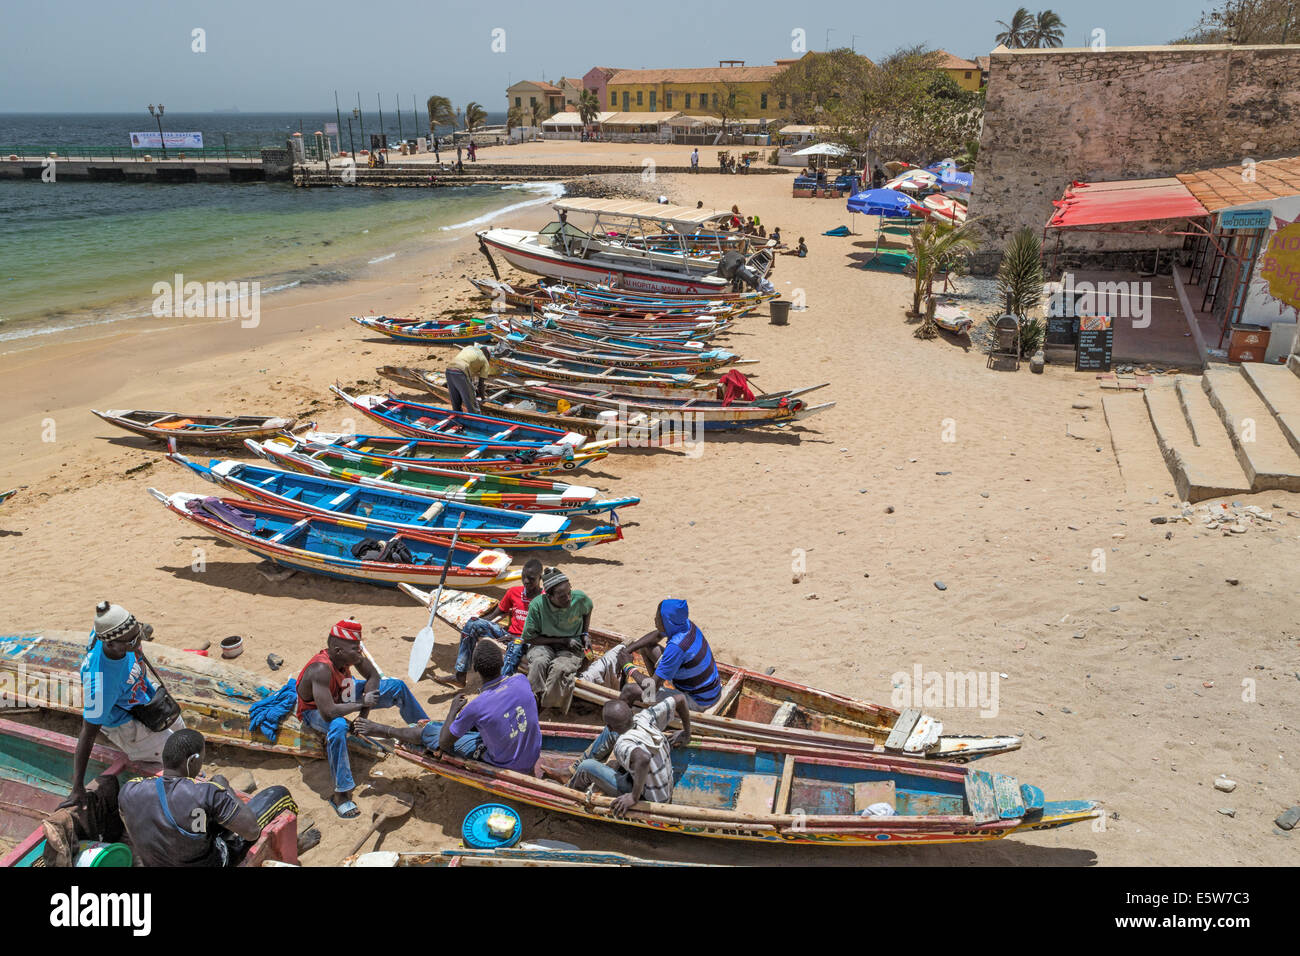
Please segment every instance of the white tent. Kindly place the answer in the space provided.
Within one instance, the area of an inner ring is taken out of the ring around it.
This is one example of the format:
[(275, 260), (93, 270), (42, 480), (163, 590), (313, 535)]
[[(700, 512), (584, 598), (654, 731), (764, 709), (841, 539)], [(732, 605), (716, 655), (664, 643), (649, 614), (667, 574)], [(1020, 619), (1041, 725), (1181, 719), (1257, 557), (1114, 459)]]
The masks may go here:
[(848, 147), (839, 144), (825, 143), (819, 143), (797, 151), (792, 155), (799, 156), (844, 156), (850, 152)]

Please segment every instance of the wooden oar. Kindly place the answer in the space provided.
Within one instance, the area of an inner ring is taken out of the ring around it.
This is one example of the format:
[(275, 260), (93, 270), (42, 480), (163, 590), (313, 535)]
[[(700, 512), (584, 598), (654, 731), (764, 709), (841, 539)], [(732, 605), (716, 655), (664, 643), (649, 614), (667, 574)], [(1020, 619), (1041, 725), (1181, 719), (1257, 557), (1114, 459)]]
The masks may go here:
[(426, 669), (435, 643), (435, 637), (432, 626), (450, 565), (454, 557), (459, 533), (465, 517), (463, 510), (455, 530), (450, 548), (440, 576), (437, 592), (430, 606), (429, 617), (425, 627), (418, 633), (413, 644), (408, 661), (408, 677), (413, 684), (418, 682)]
[(369, 827), (343, 859), (353, 856), (359, 851), (371, 835), (387, 821), (405, 816), (410, 812), (414, 804), (414, 798), (408, 795), (397, 794), (384, 796), (378, 803), (374, 809), (371, 823)]

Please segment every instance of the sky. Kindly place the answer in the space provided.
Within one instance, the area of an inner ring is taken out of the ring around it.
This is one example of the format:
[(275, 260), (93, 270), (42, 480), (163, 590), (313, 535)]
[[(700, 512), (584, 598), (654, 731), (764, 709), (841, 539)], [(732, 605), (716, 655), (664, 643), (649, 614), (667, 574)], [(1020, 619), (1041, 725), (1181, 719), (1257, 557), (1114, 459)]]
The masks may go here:
[[(719, 59), (742, 59), (755, 66), (797, 54), (798, 30), (811, 50), (850, 46), (873, 58), (919, 43), (970, 58), (992, 50), (997, 20), (1010, 20), (1016, 0), (818, 0), (816, 4), (754, 0), (566, 0), (560, 3), (512, 0), (396, 0), (374, 5), (352, 0), (65, 0), (48, 2), (7, 3), (0, 35), (0, 112), (127, 112), (161, 100), (174, 112), (198, 112), (235, 107), (244, 112), (333, 109), (335, 88), (345, 104), (360, 91), (364, 103), (400, 94), (404, 103), (436, 93), (450, 97), (456, 107), (475, 99), (494, 112), (505, 110), (505, 87), (522, 79), (580, 77), (594, 65), (631, 68), (716, 66)], [(1087, 46), (1094, 29), (1104, 29), (1109, 47), (1164, 44), (1188, 31), (1211, 0), (1053, 0), (1052, 7), (1066, 23), (1066, 46)]]

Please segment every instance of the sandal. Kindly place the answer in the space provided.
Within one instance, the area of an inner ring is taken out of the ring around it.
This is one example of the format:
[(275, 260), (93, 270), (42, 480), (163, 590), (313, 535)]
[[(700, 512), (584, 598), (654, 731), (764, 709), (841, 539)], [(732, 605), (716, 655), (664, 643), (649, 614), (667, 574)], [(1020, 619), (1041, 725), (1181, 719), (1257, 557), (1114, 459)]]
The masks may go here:
[(360, 810), (356, 803), (349, 799), (340, 804), (330, 801), (338, 817), (342, 819), (354, 819), (360, 816)]

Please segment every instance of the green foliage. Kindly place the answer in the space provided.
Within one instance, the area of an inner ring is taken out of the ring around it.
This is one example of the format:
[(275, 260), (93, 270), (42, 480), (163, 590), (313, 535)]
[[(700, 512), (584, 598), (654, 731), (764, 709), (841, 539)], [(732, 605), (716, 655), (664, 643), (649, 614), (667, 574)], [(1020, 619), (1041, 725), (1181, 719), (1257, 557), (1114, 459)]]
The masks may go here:
[(597, 94), (592, 90), (584, 89), (577, 103), (577, 109), (581, 122), (585, 125), (592, 124), (600, 111)]
[(480, 103), (472, 101), (465, 106), (465, 126), (467, 130), (471, 131), (483, 125), (487, 118), (487, 113)]
[(1040, 307), (1044, 277), (1041, 260), (1041, 241), (1032, 228), (1024, 227), (1015, 234), (1004, 249), (997, 276), (998, 288), (1007, 311), (1013, 315), (1026, 316)]
[(1010, 22), (996, 21), (1002, 29), (995, 38), (996, 43), (1012, 49), (1023, 48), (1058, 48), (1062, 46), (1065, 24), (1053, 10), (1040, 11), (1037, 15), (1031, 14), (1026, 8), (1022, 7), (1017, 9)]
[(508, 110), (506, 116), (506, 121), (507, 131), (525, 125), (526, 119), (526, 115), (522, 107), (517, 105), (512, 105)]
[(1027, 44), (1027, 39), (1033, 28), (1034, 17), (1026, 8), (1022, 7), (1017, 9), (1010, 22), (997, 21), (997, 25), (1004, 29), (995, 37), (995, 43), (1013, 49), (1024, 48)]
[(435, 126), (455, 126), (456, 120), (456, 114), (452, 107), (450, 100), (445, 96), (432, 95), (427, 99), (426, 106), (428, 114), (430, 134), (435, 134)]
[(1294, 43), (1300, 40), (1300, 6), (1292, 0), (1219, 0), (1216, 6), (1203, 14), (1195, 27), (1177, 43), (1264, 45)]
[(970, 228), (972, 220), (962, 224), (952, 225), (929, 221), (911, 230), (914, 280), (912, 315), (922, 316), (923, 299), (931, 294), (934, 277), (938, 272), (959, 270), (968, 256), (978, 248), (979, 242)]

